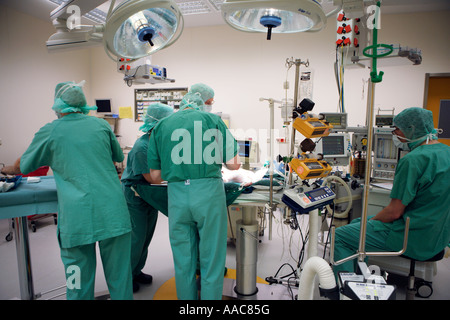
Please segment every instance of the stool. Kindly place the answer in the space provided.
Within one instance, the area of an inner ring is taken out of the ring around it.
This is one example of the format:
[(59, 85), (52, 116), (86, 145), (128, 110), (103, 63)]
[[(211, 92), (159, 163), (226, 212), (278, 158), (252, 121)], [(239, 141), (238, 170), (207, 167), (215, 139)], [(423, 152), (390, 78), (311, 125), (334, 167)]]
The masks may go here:
[[(403, 255), (402, 257), (410, 260), (410, 269), (408, 277), (408, 284), (406, 292), (406, 300), (414, 300), (414, 296), (416, 295), (422, 298), (428, 298), (432, 295), (433, 291), (432, 287), (431, 282), (424, 280), (421, 281), (416, 284), (415, 281), (415, 267), (416, 261), (427, 262), (435, 262), (440, 260), (444, 257), (445, 249), (440, 252), (431, 258), (426, 260), (417, 260)], [(426, 289), (429, 289), (428, 293)]]

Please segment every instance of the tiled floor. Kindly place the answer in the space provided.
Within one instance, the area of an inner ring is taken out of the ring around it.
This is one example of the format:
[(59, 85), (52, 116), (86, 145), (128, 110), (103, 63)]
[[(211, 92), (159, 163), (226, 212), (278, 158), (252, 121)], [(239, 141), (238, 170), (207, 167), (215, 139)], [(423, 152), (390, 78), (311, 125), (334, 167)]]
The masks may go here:
[[(35, 293), (43, 293), (47, 291), (65, 285), (65, 280), (63, 266), (60, 258), (58, 245), (56, 239), (56, 227), (53, 223), (53, 218), (37, 221), (37, 232), (29, 232), (32, 263), (33, 280)], [(274, 276), (282, 265), (287, 263), (295, 268), (302, 244), (300, 231), (294, 231), (288, 226), (279, 222), (279, 218), (277, 214), (273, 222), (272, 239), (268, 240), (269, 234), (268, 226), (265, 230), (258, 248), (258, 254), (257, 275), (263, 279), (269, 276)], [(153, 283), (149, 285), (141, 285), (141, 289), (133, 295), (135, 300), (151, 300), (156, 292), (163, 284), (174, 276), (174, 268), (168, 234), (168, 225), (167, 218), (160, 214), (154, 237), (150, 247), (147, 263), (143, 271), (153, 276)], [(0, 220), (0, 299), (3, 300), (20, 298), (20, 294), (17, 269), (16, 249), (14, 240), (9, 242), (4, 239), (9, 231), (8, 220)], [(437, 263), (437, 274), (433, 282), (434, 293), (428, 300), (450, 300), (450, 259), (443, 259)], [(107, 289), (99, 257), (96, 278), (96, 293), (106, 293)], [(236, 269), (236, 249), (231, 240), (228, 245), (226, 266), (230, 269)], [(404, 277), (392, 277), (397, 285), (396, 295), (398, 300), (405, 299), (404, 287), (406, 283)], [(308, 216), (299, 216), (299, 223), (304, 233), (308, 225)], [(64, 288), (44, 295), (40, 299), (47, 299), (64, 292)], [(284, 266), (278, 275), (285, 275), (291, 271), (290, 266)], [(318, 290), (314, 289), (314, 299), (321, 299), (318, 294)], [(318, 253), (321, 257), (324, 248), (319, 244)], [(55, 299), (65, 299), (64, 295)], [(283, 287), (281, 289), (287, 292), (287, 288)], [(284, 297), (290, 297), (287, 293)], [(298, 293), (296, 288), (294, 294)]]

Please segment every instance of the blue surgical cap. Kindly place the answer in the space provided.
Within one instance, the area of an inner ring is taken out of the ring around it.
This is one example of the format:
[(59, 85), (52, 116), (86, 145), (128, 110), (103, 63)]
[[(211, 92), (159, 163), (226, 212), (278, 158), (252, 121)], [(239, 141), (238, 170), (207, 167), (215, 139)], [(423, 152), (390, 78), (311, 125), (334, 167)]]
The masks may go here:
[(204, 103), (205, 102), (214, 97), (214, 91), (212, 88), (205, 84), (201, 83), (197, 83), (197, 84), (192, 85), (189, 91), (189, 92), (194, 93), (199, 93)]
[(393, 125), (401, 130), (407, 139), (412, 140), (418, 140), (408, 144), (411, 149), (412, 149), (420, 144), (428, 138), (437, 139), (436, 132), (433, 122), (433, 116), (432, 111), (421, 108), (416, 107), (412, 107), (402, 111), (398, 115), (394, 117), (393, 121)]
[(174, 110), (170, 107), (162, 103), (151, 103), (147, 108), (147, 110), (143, 118), (144, 118), (144, 124), (138, 129), (144, 132), (148, 132), (149, 131), (162, 119), (172, 114)]
[(196, 93), (188, 92), (183, 98), (181, 102), (180, 101), (180, 105), (179, 109), (182, 110), (186, 108), (190, 107), (197, 110), (203, 110), (203, 106), (204, 104), (200, 94)]
[(79, 83), (71, 82), (64, 82), (60, 83), (56, 86), (55, 91), (54, 104), (52, 108), (55, 112), (62, 113), (81, 112), (84, 114), (88, 114), (90, 110), (95, 110), (98, 108), (95, 106), (88, 106), (82, 88), (85, 82), (84, 80)]

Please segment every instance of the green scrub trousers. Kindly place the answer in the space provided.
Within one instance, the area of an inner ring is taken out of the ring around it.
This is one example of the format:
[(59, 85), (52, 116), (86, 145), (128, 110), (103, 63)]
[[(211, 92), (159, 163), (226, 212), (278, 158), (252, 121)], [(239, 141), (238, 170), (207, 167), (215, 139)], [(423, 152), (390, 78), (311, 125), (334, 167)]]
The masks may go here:
[[(168, 184), (169, 206), (170, 217), (169, 224), (170, 241), (174, 260), (177, 295), (179, 300), (198, 300), (196, 277), (197, 261), (200, 260), (201, 288), (201, 300), (222, 300), (223, 278), (225, 265), (227, 244), (227, 217), (225, 191), (222, 179), (206, 178), (204, 179), (194, 179), (183, 182), (172, 182)], [(199, 241), (199, 239), (209, 239), (206, 241)]]
[[(349, 225), (337, 228), (335, 232), (335, 241), (334, 260), (338, 261), (353, 255), (359, 250), (359, 239), (361, 218), (354, 219)], [(386, 239), (390, 231), (383, 227), (382, 222), (374, 220), (369, 220), (374, 216), (369, 216), (366, 227), (365, 251), (370, 252), (391, 251), (386, 245)], [(355, 272), (356, 268), (355, 267), (359, 259), (355, 258), (342, 264), (333, 266), (336, 276), (338, 272)]]
[(131, 265), (133, 278), (139, 275), (145, 265), (148, 255), (148, 248), (152, 239), (156, 227), (158, 216), (158, 211), (146, 202), (140, 197), (135, 195), (134, 191), (129, 187), (123, 185), (123, 189), (130, 214), (132, 227), (131, 238)]
[[(122, 188), (130, 214), (132, 226), (131, 247), (131, 265), (133, 278), (139, 275), (145, 265), (148, 255), (148, 249), (154, 233), (158, 216), (158, 209), (161, 210), (167, 215), (167, 194), (166, 187), (158, 186), (151, 186), (145, 179), (143, 175), (149, 172), (147, 161), (148, 144), (150, 133), (146, 133), (137, 139), (132, 149), (128, 154), (127, 165), (122, 176)], [(140, 194), (136, 196), (135, 190)]]
[[(131, 232), (120, 236), (103, 240), (98, 242), (99, 251), (102, 261), (105, 277), (109, 291), (112, 300), (133, 300), (130, 259), (131, 249), (130, 242)], [(66, 271), (67, 285), (67, 300), (90, 300), (94, 299), (94, 292), (96, 269), (96, 243), (95, 243), (69, 248), (61, 248), (61, 257)]]

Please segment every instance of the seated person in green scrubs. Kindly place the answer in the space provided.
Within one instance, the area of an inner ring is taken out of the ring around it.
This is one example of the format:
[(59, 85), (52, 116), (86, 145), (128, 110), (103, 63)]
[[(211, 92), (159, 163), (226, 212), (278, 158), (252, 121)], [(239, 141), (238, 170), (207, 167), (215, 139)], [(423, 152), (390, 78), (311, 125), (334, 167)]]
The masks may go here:
[[(399, 113), (394, 119), (393, 139), (395, 144), (404, 150), (411, 151), (399, 160), (392, 189), (390, 195), (391, 201), (388, 206), (367, 221), (365, 250), (369, 252), (374, 251), (400, 251), (403, 246), (406, 217), (410, 218), (409, 234), (407, 248), (405, 256), (419, 260), (426, 260), (432, 258), (446, 247), (450, 240), (450, 147), (437, 141), (436, 131), (433, 125), (433, 116), (431, 111), (420, 108), (408, 108)], [(356, 219), (348, 225), (337, 228), (335, 236), (335, 262), (357, 253), (359, 247), (360, 219)], [(335, 272), (342, 271), (355, 272), (354, 261), (349, 261), (333, 267)]]

